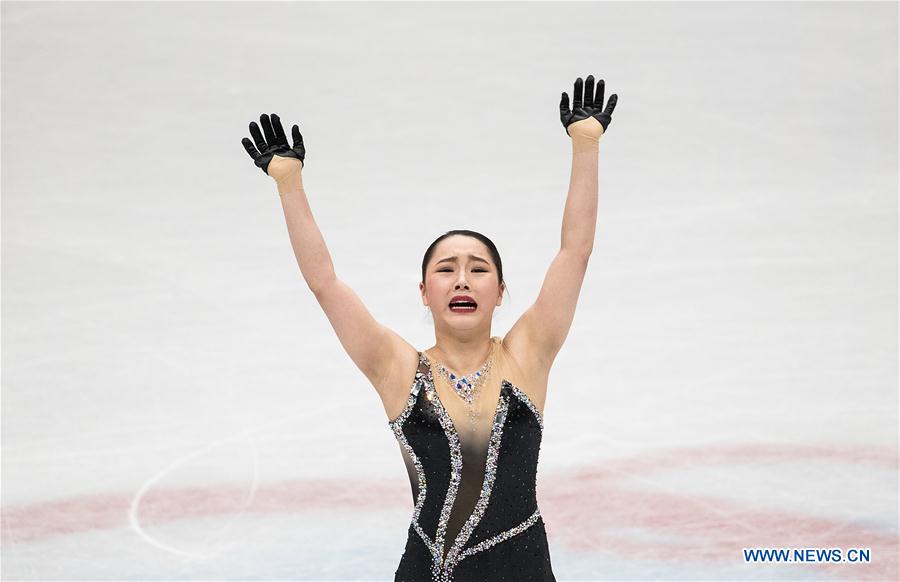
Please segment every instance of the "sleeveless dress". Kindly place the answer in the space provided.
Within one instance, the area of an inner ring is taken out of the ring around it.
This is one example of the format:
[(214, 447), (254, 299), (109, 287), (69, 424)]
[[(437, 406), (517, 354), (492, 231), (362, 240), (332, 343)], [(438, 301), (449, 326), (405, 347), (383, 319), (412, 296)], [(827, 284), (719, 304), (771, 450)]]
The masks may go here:
[[(388, 424), (397, 438), (410, 480), (414, 504), (405, 550), (394, 578), (395, 582), (554, 582), (545, 528), (536, 501), (536, 475), (543, 425), (541, 413), (522, 390), (504, 378), (503, 357), (510, 358), (500, 337), (493, 337), (494, 357), (490, 377), (496, 394), (496, 382), (500, 385), (488, 438), (470, 437), (467, 441), (461, 440), (458, 428), (465, 434), (465, 425), (456, 426), (434, 385), (431, 363), (425, 353), (419, 352), (419, 363), (404, 411)], [(491, 393), (484, 384), (481, 400)]]

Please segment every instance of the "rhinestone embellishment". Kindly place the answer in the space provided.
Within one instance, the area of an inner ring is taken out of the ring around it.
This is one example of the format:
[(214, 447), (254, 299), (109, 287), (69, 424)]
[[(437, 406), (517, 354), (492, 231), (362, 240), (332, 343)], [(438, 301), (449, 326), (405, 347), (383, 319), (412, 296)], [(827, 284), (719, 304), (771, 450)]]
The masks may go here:
[(445, 379), (457, 395), (465, 401), (468, 405), (472, 405), (478, 389), (486, 380), (489, 374), (491, 368), (493, 357), (493, 353), (481, 369), (467, 376), (459, 376), (452, 372), (439, 362), (437, 362), (437, 366), (438, 374)]
[(509, 403), (507, 396), (501, 392), (500, 400), (497, 407), (491, 433), (490, 442), (487, 455), (484, 480), (480, 496), (473, 511), (458, 534), (452, 549), (447, 553), (445, 568), (447, 577), (451, 573), (458, 560), (458, 555), (482, 517), (488, 504), (496, 473), (497, 461), (503, 428)]
[(457, 563), (466, 557), (489, 548), (522, 532), (535, 523), (540, 516), (539, 508), (525, 521), (518, 525), (497, 535), (483, 541), (467, 549), (460, 554), (457, 560)]

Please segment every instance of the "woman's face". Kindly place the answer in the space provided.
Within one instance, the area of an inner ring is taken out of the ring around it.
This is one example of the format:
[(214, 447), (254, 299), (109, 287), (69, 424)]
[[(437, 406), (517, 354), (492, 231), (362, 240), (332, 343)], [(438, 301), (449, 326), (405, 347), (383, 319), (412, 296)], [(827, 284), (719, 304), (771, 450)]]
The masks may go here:
[[(476, 238), (463, 235), (453, 235), (442, 240), (436, 247), (426, 269), (424, 285), (419, 283), (424, 303), (430, 307), (436, 326), (442, 323), (458, 329), (470, 329), (490, 322), (495, 307), (502, 303), (502, 288), (499, 284), (499, 275), (486, 246)], [(453, 298), (460, 295), (468, 296), (476, 305), (474, 310), (451, 309)]]

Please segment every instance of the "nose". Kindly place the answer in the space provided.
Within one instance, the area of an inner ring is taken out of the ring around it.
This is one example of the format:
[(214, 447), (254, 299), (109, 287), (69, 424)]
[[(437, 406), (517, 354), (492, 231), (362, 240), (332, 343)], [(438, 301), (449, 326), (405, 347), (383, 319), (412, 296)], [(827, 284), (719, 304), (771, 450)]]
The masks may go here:
[(468, 284), (465, 279), (462, 275), (462, 272), (458, 280), (455, 285), (455, 289), (465, 288), (468, 289)]

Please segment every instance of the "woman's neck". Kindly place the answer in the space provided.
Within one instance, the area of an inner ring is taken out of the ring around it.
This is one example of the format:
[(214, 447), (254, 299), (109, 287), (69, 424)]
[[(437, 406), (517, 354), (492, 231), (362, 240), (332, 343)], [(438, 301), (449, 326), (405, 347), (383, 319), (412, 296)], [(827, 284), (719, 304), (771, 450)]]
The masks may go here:
[(486, 338), (482, 337), (469, 340), (451, 337), (438, 337), (436, 345), (426, 351), (430, 358), (437, 360), (446, 367), (460, 375), (468, 375), (481, 368), (489, 357), (493, 349), (494, 339), (490, 336)]

